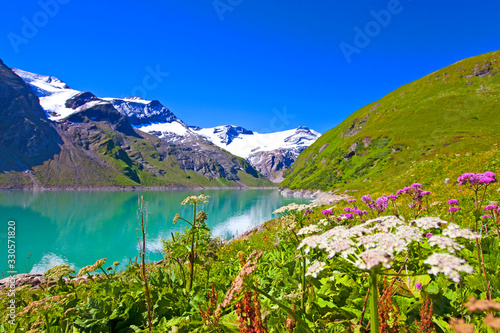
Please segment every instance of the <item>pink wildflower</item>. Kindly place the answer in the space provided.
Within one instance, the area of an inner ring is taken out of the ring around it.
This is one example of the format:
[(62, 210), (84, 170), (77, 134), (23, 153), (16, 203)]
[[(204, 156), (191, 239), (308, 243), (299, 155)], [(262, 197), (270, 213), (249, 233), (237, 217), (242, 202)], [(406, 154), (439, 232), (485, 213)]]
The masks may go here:
[(487, 171), (488, 172), (473, 174), (475, 173), (465, 173), (460, 176), (457, 180), (460, 186), (461, 185), (470, 184), (471, 186), (486, 185), (493, 183), (497, 181), (496, 178), (495, 174), (493, 172)]
[(493, 205), (488, 205), (482, 210), (486, 211), (490, 210), (494, 210), (498, 208), (497, 205), (491, 204)]
[(325, 217), (332, 215), (333, 215), (333, 214), (332, 210), (328, 209), (324, 210), (321, 212), (324, 216), (325, 214)]

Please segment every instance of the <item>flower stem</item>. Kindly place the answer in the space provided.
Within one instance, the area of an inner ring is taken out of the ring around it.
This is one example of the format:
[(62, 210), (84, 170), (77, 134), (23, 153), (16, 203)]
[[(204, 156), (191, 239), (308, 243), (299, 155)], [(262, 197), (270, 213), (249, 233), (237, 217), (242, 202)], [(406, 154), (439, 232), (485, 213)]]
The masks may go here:
[(194, 204), (193, 207), (193, 222), (191, 230), (192, 230), (191, 248), (189, 260), (190, 262), (190, 273), (189, 292), (192, 288), (194, 272), (194, 264), (195, 258), (194, 258), (195, 238), (195, 234), (196, 214), (196, 204)]
[(377, 274), (373, 268), (369, 273), (370, 277), (370, 323), (371, 321), (370, 330), (371, 333), (379, 333), (379, 327), (378, 304), (378, 291), (377, 278)]
[(499, 229), (496, 213), (494, 208), (492, 211), (493, 212), (494, 222), (496, 226), (498, 237), (500, 241), (500, 231)]
[(305, 312), (305, 308), (306, 286), (306, 260), (305, 256), (303, 256), (302, 261), (302, 290), (301, 307), (303, 312)]
[(258, 293), (264, 296), (276, 304), (289, 315), (294, 318), (304, 331), (309, 333), (313, 333), (313, 332), (309, 327), (307, 323), (296, 313), (291, 309), (269, 294), (255, 286), (251, 285), (249, 285), (249, 287)]

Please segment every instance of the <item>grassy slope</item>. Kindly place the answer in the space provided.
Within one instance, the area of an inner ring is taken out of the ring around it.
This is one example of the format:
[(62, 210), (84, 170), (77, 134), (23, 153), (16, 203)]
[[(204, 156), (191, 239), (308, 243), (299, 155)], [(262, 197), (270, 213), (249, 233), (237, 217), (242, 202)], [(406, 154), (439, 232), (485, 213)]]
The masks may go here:
[[(339, 189), (350, 188), (359, 188), (366, 185), (363, 181), (371, 183), (383, 183), (389, 179), (403, 174), (412, 168), (413, 164), (431, 160), (437, 156), (445, 157), (457, 153), (480, 153), (496, 149), (495, 143), (499, 142), (500, 136), (498, 130), (500, 123), (500, 50), (463, 60), (406, 85), (355, 112), (339, 125), (326, 133), (302, 153), (294, 164), (286, 172), (286, 178), (281, 185), (290, 188)], [(452, 170), (467, 169), (467, 165), (455, 160)], [(437, 171), (435, 177), (446, 177)], [(355, 130), (362, 128), (359, 132), (354, 135)], [(349, 156), (351, 146), (353, 156)], [(435, 170), (443, 169), (436, 165)], [(439, 157), (433, 164), (439, 163)]]

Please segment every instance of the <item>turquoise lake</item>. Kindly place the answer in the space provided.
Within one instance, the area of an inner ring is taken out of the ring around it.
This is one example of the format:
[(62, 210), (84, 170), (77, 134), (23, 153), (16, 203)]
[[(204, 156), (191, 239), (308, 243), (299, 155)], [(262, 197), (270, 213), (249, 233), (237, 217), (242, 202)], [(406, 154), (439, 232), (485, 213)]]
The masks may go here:
[[(6, 259), (0, 267), (0, 271), (5, 277), (7, 270), (7, 234), (9, 221), (15, 221), (16, 269), (18, 273), (42, 273), (49, 268), (62, 263), (71, 265), (75, 271), (102, 258), (107, 258), (107, 265), (117, 261), (121, 263), (120, 268), (124, 268), (130, 259), (135, 260), (138, 253), (137, 232), (140, 228), (137, 218), (138, 192), (76, 191), (40, 192), (4, 191), (0, 195), (0, 216), (1, 220), (0, 240), (5, 254), (0, 256)], [(192, 218), (192, 208), (180, 204), (185, 197), (203, 193), (210, 196), (209, 203), (198, 207), (208, 213), (207, 223), (214, 235), (228, 239), (250, 228), (273, 218), (272, 211), (291, 202), (306, 203), (310, 199), (290, 198), (283, 197), (277, 190), (206, 190), (200, 191), (146, 191), (140, 193), (148, 204), (149, 215), (147, 256), (150, 261), (162, 259), (162, 239), (169, 239), (172, 231), (183, 231), (186, 224), (180, 222), (175, 226), (172, 221), (176, 213), (188, 219)]]

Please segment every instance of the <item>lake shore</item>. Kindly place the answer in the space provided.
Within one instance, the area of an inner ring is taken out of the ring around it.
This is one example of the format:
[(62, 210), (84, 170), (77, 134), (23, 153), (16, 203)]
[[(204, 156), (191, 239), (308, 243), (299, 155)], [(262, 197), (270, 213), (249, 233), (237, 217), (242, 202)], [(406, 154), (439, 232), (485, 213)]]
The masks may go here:
[(144, 186), (42, 186), (38, 187), (28, 186), (0, 185), (0, 191), (172, 191), (195, 190), (199, 191), (202, 190), (257, 190), (278, 189), (278, 187), (247, 187), (243, 186), (221, 187), (213, 187), (195, 186), (191, 187), (175, 186), (152, 186), (148, 187)]
[(280, 188), (280, 194), (286, 197), (303, 198), (308, 198), (312, 199), (312, 203), (319, 205), (332, 205), (344, 200), (351, 198), (351, 196), (347, 194), (338, 194), (336, 190), (332, 191), (326, 192), (319, 190), (314, 190), (310, 189), (304, 190), (293, 190), (286, 188)]

